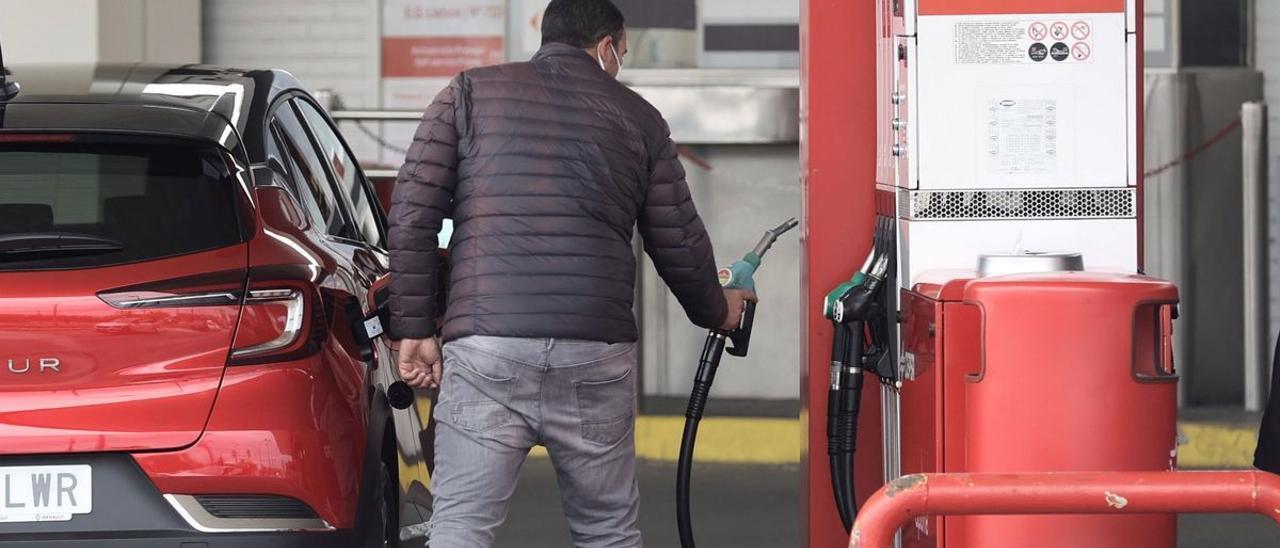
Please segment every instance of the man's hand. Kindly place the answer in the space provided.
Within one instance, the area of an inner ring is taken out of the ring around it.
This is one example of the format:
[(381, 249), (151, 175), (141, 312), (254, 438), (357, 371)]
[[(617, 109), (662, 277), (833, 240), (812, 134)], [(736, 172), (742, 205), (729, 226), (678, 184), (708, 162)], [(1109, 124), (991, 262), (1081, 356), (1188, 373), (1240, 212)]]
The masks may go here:
[(398, 368), (401, 378), (409, 385), (416, 388), (435, 388), (439, 386), (442, 378), (443, 368), (443, 361), (438, 340), (433, 337), (425, 339), (405, 339), (399, 342)]
[(733, 331), (738, 329), (741, 325), (742, 316), (747, 302), (758, 302), (758, 297), (754, 291), (743, 289), (725, 289), (724, 294), (728, 307), (728, 311), (725, 319), (720, 328), (725, 331)]

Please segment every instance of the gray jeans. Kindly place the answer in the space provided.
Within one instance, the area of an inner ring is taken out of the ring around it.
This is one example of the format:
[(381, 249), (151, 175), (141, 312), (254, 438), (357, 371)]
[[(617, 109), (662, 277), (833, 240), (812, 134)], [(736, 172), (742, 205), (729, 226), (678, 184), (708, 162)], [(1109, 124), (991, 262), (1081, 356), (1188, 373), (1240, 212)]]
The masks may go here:
[(452, 341), (444, 346), (445, 370), (436, 410), (435, 464), (431, 489), (435, 501), (429, 537), (431, 548), (489, 548), (493, 543), (495, 529), (504, 521), (521, 466), (533, 445), (545, 445), (557, 473), (563, 510), (569, 523), (574, 543), (579, 548), (630, 548), (643, 546), (638, 528), (638, 491), (635, 479), (634, 423), (636, 398), (635, 343), (611, 344), (582, 341), (485, 337), (473, 336)]

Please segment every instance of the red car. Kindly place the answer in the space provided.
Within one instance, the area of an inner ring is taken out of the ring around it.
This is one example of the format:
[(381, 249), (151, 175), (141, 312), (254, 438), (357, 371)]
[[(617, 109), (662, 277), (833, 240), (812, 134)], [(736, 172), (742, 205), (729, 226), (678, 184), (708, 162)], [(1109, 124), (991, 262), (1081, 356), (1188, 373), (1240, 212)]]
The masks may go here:
[(400, 383), (380, 319), (388, 269), (384, 216), (370, 185), (329, 117), (295, 79), (283, 71), (102, 65), (90, 67), (14, 68), (10, 77), (23, 87), (15, 96), (0, 85), (0, 546), (145, 548), (362, 547), (421, 543), (431, 508), (429, 485), (431, 398)]

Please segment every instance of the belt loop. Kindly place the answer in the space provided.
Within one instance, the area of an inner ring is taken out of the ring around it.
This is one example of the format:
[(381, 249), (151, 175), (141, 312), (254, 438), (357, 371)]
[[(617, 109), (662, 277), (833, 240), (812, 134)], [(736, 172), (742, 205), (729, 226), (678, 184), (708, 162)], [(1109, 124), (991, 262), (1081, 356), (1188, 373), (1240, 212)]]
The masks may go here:
[(554, 346), (555, 342), (555, 338), (550, 338), (546, 339), (546, 348), (547, 350), (551, 350)]

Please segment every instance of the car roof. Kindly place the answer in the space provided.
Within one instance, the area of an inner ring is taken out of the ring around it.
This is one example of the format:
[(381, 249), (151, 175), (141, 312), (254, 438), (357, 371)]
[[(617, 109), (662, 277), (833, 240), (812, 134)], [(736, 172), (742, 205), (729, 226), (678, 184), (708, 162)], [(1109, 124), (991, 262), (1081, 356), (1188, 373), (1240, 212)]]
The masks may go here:
[(10, 78), (21, 86), (20, 94), (7, 101), (0, 101), (0, 131), (111, 131), (177, 135), (213, 141), (232, 151), (247, 146), (246, 157), (252, 161), (261, 161), (263, 121), (267, 107), (284, 93), (304, 89), (300, 82), (286, 71), (275, 69), (244, 69), (192, 64), (180, 65), (102, 63), (93, 64), (9, 65)]

